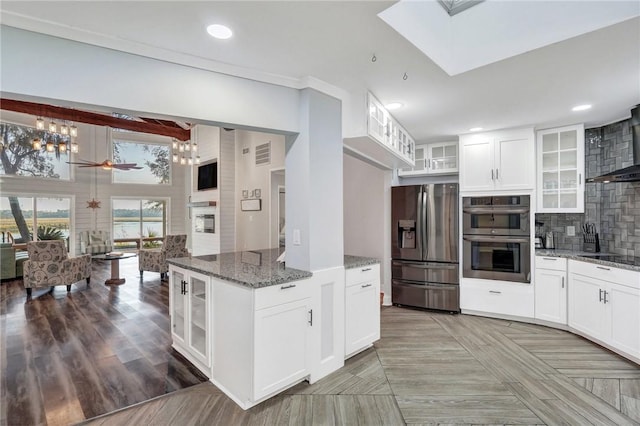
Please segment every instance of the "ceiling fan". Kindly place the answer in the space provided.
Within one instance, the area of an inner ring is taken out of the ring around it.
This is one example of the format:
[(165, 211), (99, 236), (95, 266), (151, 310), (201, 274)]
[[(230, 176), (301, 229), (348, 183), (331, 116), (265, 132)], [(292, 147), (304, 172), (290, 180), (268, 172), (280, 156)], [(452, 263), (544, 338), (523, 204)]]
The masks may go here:
[(106, 160), (100, 163), (80, 159), (78, 162), (67, 162), (68, 164), (72, 164), (79, 165), (79, 167), (100, 167), (106, 170), (110, 170), (115, 169), (122, 170), (143, 169), (135, 163), (122, 163), (116, 164), (109, 160)]

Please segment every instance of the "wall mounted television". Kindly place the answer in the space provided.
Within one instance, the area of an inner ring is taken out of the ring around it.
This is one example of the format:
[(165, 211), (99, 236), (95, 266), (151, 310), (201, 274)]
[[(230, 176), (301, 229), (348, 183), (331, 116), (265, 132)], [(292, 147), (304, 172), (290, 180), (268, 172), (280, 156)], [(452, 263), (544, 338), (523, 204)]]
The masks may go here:
[(217, 178), (218, 172), (217, 168), (218, 164), (217, 161), (212, 161), (198, 166), (197, 173), (197, 190), (200, 191), (208, 190), (217, 188)]

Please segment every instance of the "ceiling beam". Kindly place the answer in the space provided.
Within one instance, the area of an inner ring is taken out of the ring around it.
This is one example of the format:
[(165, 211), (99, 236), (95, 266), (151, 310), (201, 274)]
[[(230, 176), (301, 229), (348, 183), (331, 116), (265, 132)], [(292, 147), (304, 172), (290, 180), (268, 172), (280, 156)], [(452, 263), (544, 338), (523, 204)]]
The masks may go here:
[(155, 122), (134, 121), (97, 113), (49, 105), (23, 101), (0, 98), (0, 109), (23, 113), (43, 117), (89, 124), (100, 126), (107, 126), (116, 129), (122, 129), (132, 131), (167, 136), (182, 141), (190, 140), (190, 130), (174, 125), (166, 125)]

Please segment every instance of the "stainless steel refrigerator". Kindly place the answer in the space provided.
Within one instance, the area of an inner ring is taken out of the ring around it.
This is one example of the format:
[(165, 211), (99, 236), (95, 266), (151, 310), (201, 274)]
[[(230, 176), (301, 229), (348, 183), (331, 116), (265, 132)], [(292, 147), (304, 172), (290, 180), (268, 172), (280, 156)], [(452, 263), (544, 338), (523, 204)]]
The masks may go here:
[(459, 304), (458, 199), (458, 184), (430, 184), (392, 187), (392, 300), (393, 304), (455, 312), (459, 312)]

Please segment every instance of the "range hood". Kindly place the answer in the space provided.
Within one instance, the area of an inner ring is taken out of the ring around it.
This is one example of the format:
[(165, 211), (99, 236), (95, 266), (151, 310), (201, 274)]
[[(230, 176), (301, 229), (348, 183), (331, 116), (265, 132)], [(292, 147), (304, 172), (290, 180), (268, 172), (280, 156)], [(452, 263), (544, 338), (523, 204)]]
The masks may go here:
[(593, 178), (587, 179), (587, 182), (601, 182), (605, 183), (610, 182), (631, 182), (640, 181), (640, 104), (631, 110), (631, 117), (630, 124), (632, 136), (632, 146), (633, 160), (634, 164), (632, 166), (621, 169)]

